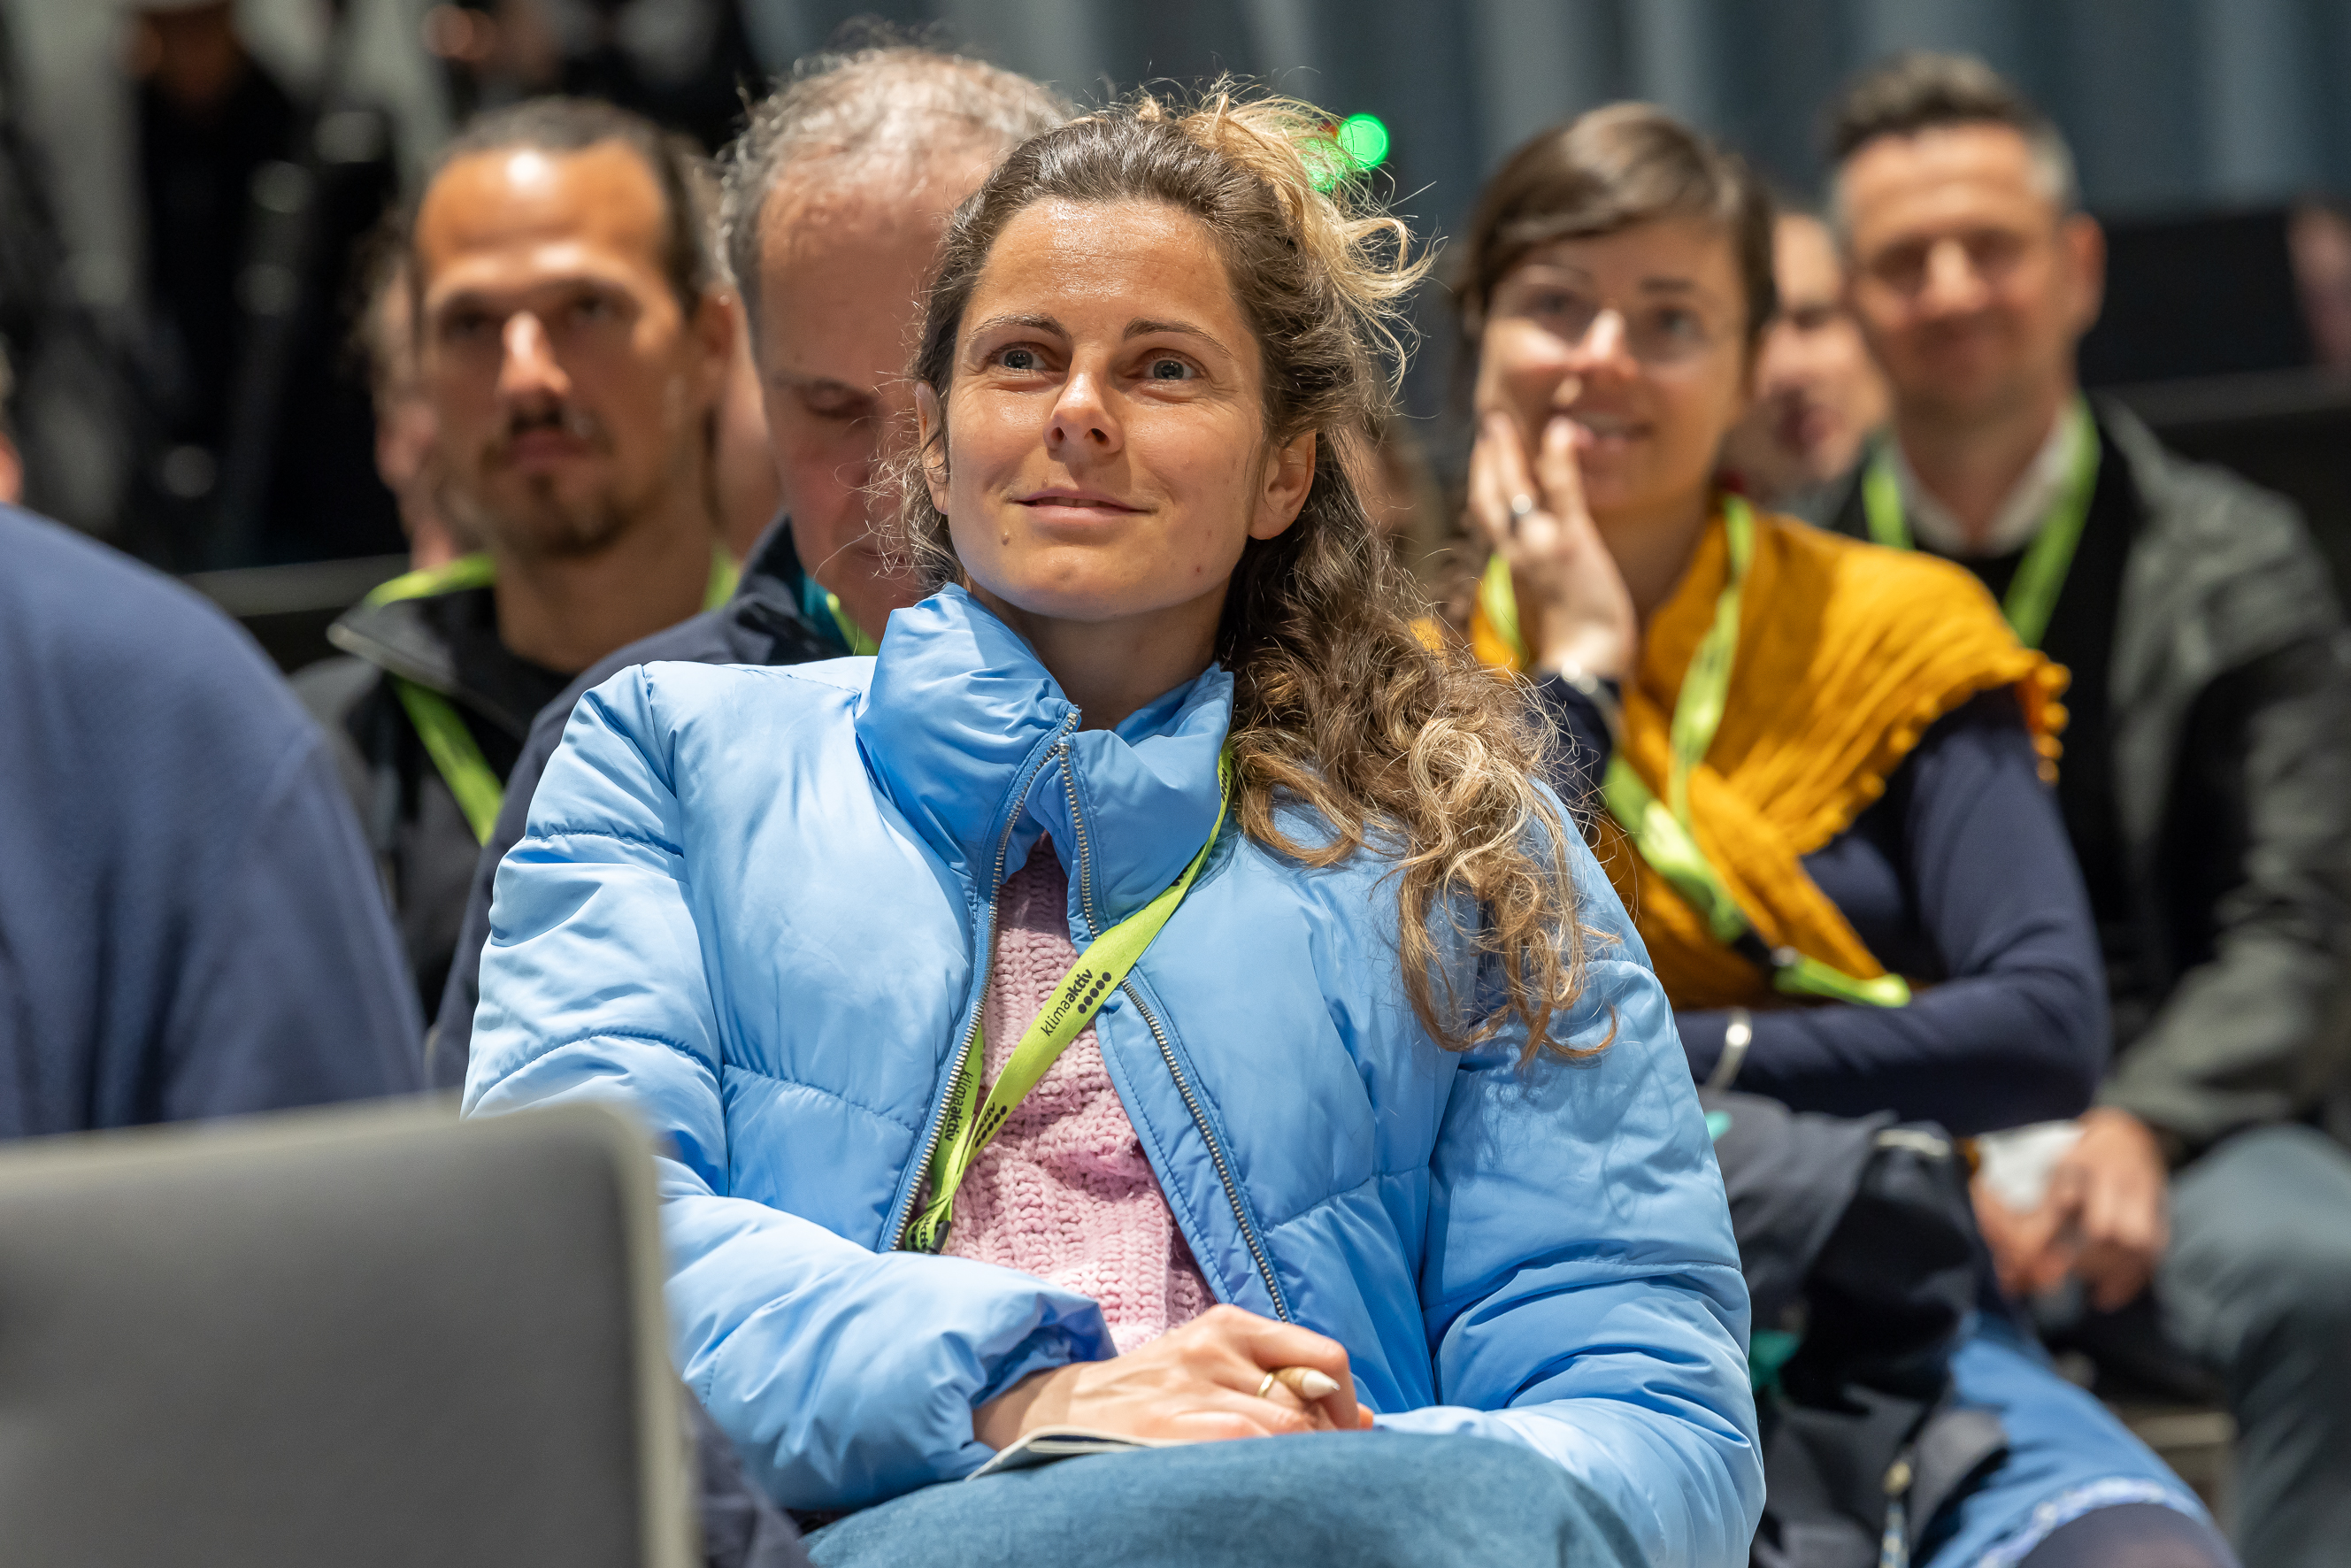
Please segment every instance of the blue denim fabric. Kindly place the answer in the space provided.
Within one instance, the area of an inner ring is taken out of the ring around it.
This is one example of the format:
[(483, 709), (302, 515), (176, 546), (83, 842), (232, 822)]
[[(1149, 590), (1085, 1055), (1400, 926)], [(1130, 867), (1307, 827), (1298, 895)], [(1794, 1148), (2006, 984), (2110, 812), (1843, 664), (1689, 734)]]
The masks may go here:
[(1550, 1460), (1519, 1445), (1474, 1437), (1433, 1437), (1380, 1431), (1262, 1438), (1082, 1458), (987, 1479), (935, 1484), (827, 1526), (809, 1538), (818, 1568), (914, 1568), (925, 1563), (977, 1568), (1048, 1563), (1118, 1563), (1123, 1568), (1638, 1568), (1644, 1560), (1633, 1539), (1596, 1494)]
[(2209, 1519), (2190, 1490), (2148, 1449), (2088, 1394), (2062, 1379), (2036, 1347), (2028, 1344), (2005, 1322), (1989, 1316), (1954, 1357), (1952, 1370), (1957, 1394), (1963, 1402), (1996, 1411), (2008, 1432), (2010, 1451), (1988, 1477), (1947, 1509), (1928, 1531), (1918, 1560), (1936, 1568), (2001, 1568), (2019, 1560), (2062, 1526), (2099, 1509), (2149, 1504), (2168, 1507), (2199, 1521)]

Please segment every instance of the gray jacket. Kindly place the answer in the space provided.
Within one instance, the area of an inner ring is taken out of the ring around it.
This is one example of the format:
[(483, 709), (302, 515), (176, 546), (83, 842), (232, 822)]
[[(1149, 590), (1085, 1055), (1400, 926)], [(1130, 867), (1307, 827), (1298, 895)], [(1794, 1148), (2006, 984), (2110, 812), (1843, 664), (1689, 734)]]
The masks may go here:
[(2170, 455), (2128, 411), (2101, 401), (2096, 415), (2127, 462), (2145, 510), (2126, 571), (2111, 674), (2115, 791), (2135, 885), (2149, 902), (2163, 897), (2161, 847), (2191, 706), (2222, 675), (2300, 645), (2321, 650), (2319, 672), (2245, 716), (2241, 798), (2245, 810), (2243, 878), (2215, 911), (2219, 942), (2210, 959), (2179, 972), (2157, 953), (2158, 980), (2169, 985), (2149, 1025), (2114, 1066), (2100, 1099), (2141, 1116), (2189, 1153), (2241, 1127), (2306, 1114), (2344, 1064), (2347, 1037), (2337, 1011), (2346, 935), (2351, 935), (2351, 650), (2328, 571), (2295, 507), (2230, 473)]
[[(2140, 510), (2123, 579), (2109, 672), (2108, 722), (2114, 796), (2140, 930), (2137, 974), (2117, 977), (2116, 1023), (2143, 1015), (2146, 1026), (2125, 1037), (2098, 1099), (2141, 1116), (2184, 1158), (2238, 1129), (2313, 1114), (2351, 1065), (2351, 1013), (2345, 1010), (2345, 949), (2351, 934), (2351, 640), (2325, 565), (2294, 505), (2224, 470), (2172, 455), (2128, 409), (2097, 398), (2096, 420), (2126, 465)], [(2205, 834), (2206, 862), (2241, 845), (2211, 916), (2212, 952), (2206, 957), (2180, 951), (2181, 907), (2200, 896), (2179, 851), (2183, 835)], [(1864, 538), (1856, 474), (1795, 499), (1787, 510)], [(2227, 716), (2241, 756), (2200, 756), (2191, 731), (2231, 680), (2251, 693), (2248, 709)], [(2190, 793), (2221, 797), (2230, 820), (2205, 824), (2178, 821)], [(2223, 787), (2183, 790), (2198, 770)]]

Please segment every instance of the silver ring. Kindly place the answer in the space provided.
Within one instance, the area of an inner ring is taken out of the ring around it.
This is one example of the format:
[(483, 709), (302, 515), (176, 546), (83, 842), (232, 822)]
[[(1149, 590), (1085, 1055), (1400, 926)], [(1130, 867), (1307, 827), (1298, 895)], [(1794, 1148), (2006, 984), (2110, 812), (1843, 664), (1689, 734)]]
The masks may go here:
[(1521, 494), (1512, 497), (1510, 503), (1510, 513), (1514, 522), (1521, 520), (1537, 510), (1537, 503), (1532, 497)]

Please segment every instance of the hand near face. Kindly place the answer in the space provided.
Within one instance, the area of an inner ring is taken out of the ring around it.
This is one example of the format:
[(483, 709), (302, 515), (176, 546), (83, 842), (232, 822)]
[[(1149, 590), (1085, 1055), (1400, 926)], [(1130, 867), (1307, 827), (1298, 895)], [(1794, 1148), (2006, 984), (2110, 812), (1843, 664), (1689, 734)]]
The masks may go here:
[[(1479, 311), (1476, 404), (1482, 422), (1478, 455), (1490, 494), (1472, 513), (1490, 538), (1507, 538), (1511, 501), (1524, 496), (1558, 525), (1554, 530), (1531, 515), (1518, 517), (1520, 553), (1504, 552), (1520, 576), (1521, 622), (1535, 656), (1604, 676), (1629, 674), (1637, 647), (1638, 612), (1652, 612), (1671, 595), (1713, 511), (1718, 458), (1725, 437), (1742, 417), (1751, 389), (1746, 290), (1732, 241), (1717, 224), (1667, 216), (1602, 235), (1558, 239), (1531, 250), (1499, 279)], [(1557, 572), (1538, 569), (1537, 556), (1551, 557)]]
[(1539, 670), (1578, 669), (1602, 678), (1623, 680), (1630, 672), (1639, 645), (1638, 620), (1629, 592), (1585, 503), (1577, 450), (1578, 426), (1563, 413), (1553, 413), (1543, 425), (1540, 450), (1531, 464), (1516, 419), (1499, 410), (1484, 413), (1471, 459), (1469, 509), (1474, 524), (1511, 569), (1523, 634)]
[[(1038, 1427), (1078, 1426), (1134, 1437), (1198, 1441), (1368, 1428), (1373, 1414), (1354, 1400), (1345, 1348), (1323, 1335), (1222, 1304), (1135, 1351), (1108, 1361), (1080, 1363), (1032, 1375), (975, 1411), (975, 1436), (999, 1451)], [(1338, 1385), (1338, 1391), (1311, 1404), (1278, 1382), (1259, 1396), (1268, 1373), (1290, 1365), (1313, 1368)]]
[(2019, 1297), (2043, 1293), (2078, 1273), (2099, 1311), (2116, 1311), (2144, 1291), (2168, 1243), (2167, 1162), (2147, 1125), (2126, 1112), (2101, 1106), (2082, 1118), (2082, 1136), (2055, 1166), (2042, 1206), (2020, 1216), (1974, 1185), (1978, 1220), (1992, 1250), (2002, 1289)]

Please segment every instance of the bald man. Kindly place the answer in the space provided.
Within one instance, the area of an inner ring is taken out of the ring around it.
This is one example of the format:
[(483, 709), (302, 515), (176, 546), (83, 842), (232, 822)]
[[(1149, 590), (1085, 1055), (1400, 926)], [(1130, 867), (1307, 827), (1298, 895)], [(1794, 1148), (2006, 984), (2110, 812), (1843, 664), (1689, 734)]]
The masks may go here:
[(913, 601), (912, 580), (889, 570), (876, 529), (891, 505), (873, 486), (890, 434), (910, 413), (904, 376), (929, 265), (946, 217), (1014, 145), (1062, 121), (1067, 107), (1038, 84), (994, 67), (927, 48), (894, 46), (803, 60), (788, 85), (758, 105), (726, 161), (720, 220), (727, 259), (739, 285), (785, 515), (755, 550), (733, 602), (600, 661), (543, 714), (508, 781), (504, 812), (480, 858), (452, 974), (428, 1045), (428, 1070), (437, 1084), (464, 1082), (496, 866), (524, 830), (530, 794), (579, 695), (622, 667), (656, 659), (772, 665), (874, 651), (891, 612)]

